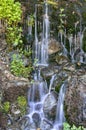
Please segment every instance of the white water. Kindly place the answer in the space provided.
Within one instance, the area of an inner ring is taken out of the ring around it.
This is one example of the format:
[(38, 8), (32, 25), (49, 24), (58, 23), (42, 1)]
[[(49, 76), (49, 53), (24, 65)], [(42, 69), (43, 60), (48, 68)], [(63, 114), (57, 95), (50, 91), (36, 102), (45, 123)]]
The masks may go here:
[(70, 51), (71, 61), (74, 62), (74, 44), (73, 46), (74, 42), (73, 44), (73, 38), (72, 33), (69, 37), (69, 43)]
[(67, 56), (68, 51), (67, 50), (65, 46), (66, 46), (65, 40), (67, 40), (65, 38), (66, 34), (66, 30), (65, 28), (64, 37), (64, 42), (63, 39), (63, 32), (59, 32), (59, 34), (61, 45), (63, 49), (63, 55), (66, 56)]
[(51, 92), (54, 80), (55, 80), (56, 74), (55, 74), (53, 75), (52, 76), (50, 81), (49, 90), (49, 94)]
[(36, 17), (37, 13), (37, 5), (35, 8), (35, 59), (37, 59), (37, 65), (47, 66), (48, 64), (48, 48), (49, 34), (49, 22), (48, 9), (48, 5), (46, 1), (45, 5), (44, 9), (45, 7), (45, 11), (43, 19), (43, 26), (42, 39), (40, 43), (38, 39), (38, 38), (37, 34), (38, 36), (37, 31), (37, 15)]
[[(31, 35), (32, 35), (32, 25), (28, 25), (28, 36)], [(31, 20), (30, 16), (27, 17), (27, 22), (29, 23)]]
[(64, 110), (64, 104), (62, 103), (64, 103), (65, 89), (65, 84), (66, 83), (62, 84), (59, 94), (57, 106), (56, 119), (55, 118), (54, 128), (51, 130), (57, 130), (62, 129), (62, 126), (65, 121)]
[[(50, 119), (47, 119), (44, 113), (43, 105), (45, 101), (46, 97), (47, 99), (48, 97), (51, 93), (50, 91), (51, 89), (56, 75), (53, 75), (50, 81), (50, 87), (48, 91), (48, 89), (46, 81), (43, 81), (42, 77), (40, 75), (40, 70), (36, 76), (36, 74), (35, 72), (34, 79), (35, 80), (28, 92), (28, 104), (29, 108), (28, 111), (28, 115), (25, 116), (28, 117), (29, 121), (30, 124), (34, 124), (37, 123), (33, 120), (38, 120), (36, 121), (40, 123), (38, 123), (39, 125), (33, 130), (37, 130), (35, 129), (40, 128), (42, 130), (60, 130), (60, 128), (62, 128), (63, 123), (65, 120), (63, 108), (64, 97), (65, 93), (65, 83), (62, 85), (60, 91), (57, 103), (57, 108), (55, 121), (53, 124), (53, 121), (48, 120)], [(30, 128), (28, 129), (32, 130), (32, 128), (33, 127), (29, 126)], [(46, 122), (46, 127), (45, 124), (43, 122)], [(53, 98), (51, 95), (52, 99), (50, 100), (53, 100)], [(39, 118), (37, 118), (38, 116)], [(39, 120), (40, 119), (40, 122)]]

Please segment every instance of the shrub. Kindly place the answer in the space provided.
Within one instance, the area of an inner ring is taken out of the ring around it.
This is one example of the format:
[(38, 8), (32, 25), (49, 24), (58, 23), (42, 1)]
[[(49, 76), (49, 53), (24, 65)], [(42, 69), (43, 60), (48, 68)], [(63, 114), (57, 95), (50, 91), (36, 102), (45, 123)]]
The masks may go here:
[(30, 73), (32, 72), (32, 65), (30, 64), (26, 67), (25, 68), (24, 63), (21, 55), (18, 55), (18, 56), (15, 54), (14, 53), (12, 61), (10, 65), (11, 72), (16, 76), (23, 77), (27, 78), (30, 77)]

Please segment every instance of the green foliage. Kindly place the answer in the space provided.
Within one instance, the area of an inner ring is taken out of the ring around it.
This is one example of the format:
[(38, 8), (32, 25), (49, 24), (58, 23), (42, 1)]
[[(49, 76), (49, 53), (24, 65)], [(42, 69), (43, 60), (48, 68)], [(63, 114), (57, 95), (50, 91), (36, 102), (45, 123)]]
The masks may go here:
[(47, 0), (48, 4), (55, 6), (57, 5), (56, 1), (54, 0), (48, 0), (48, 2)]
[(0, 0), (0, 19), (4, 21), (4, 24), (6, 33), (6, 37), (7, 43), (13, 44), (14, 45), (18, 45), (18, 43), (22, 42), (21, 39), (21, 30), (22, 29), (18, 28), (18, 24), (21, 20), (21, 13), (22, 15), (21, 4), (18, 2), (13, 1), (15, 0)]
[(21, 112), (21, 114), (25, 114), (26, 110), (27, 102), (25, 97), (23, 96), (19, 96), (17, 99), (17, 103), (19, 108)]
[(7, 24), (10, 25), (8, 24), (12, 25), (14, 21), (15, 22), (18, 23), (21, 19), (21, 12), (22, 14), (21, 8), (21, 4), (18, 2), (14, 2), (14, 0), (0, 0), (0, 19), (4, 19)]
[(81, 126), (77, 127), (74, 125), (71, 127), (68, 123), (64, 123), (64, 127), (63, 125), (64, 129), (62, 130), (85, 130), (85, 128)]
[(22, 39), (21, 41), (22, 33), (22, 28), (17, 26), (15, 27), (8, 27), (7, 30), (6, 34), (7, 32), (6, 38), (7, 36), (7, 43), (8, 43), (10, 48), (17, 47), (19, 44), (19, 46), (22, 45)]
[(2, 107), (2, 111), (5, 113), (8, 113), (10, 109), (10, 104), (7, 100), (6, 103), (5, 101)]
[(24, 64), (23, 60), (21, 55), (18, 55), (18, 57), (15, 53), (13, 56), (13, 59), (10, 65), (11, 72), (16, 76), (28, 78), (26, 77), (29, 77), (32, 70), (32, 68), (31, 63), (29, 66), (25, 67)]

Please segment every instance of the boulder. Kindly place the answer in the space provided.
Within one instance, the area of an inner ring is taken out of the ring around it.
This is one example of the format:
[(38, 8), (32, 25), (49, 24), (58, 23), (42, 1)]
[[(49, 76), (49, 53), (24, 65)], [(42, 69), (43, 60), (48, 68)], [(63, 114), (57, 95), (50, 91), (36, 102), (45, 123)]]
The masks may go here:
[(82, 126), (86, 127), (86, 74), (82, 74), (81, 76), (79, 71), (78, 75), (74, 75), (71, 79), (68, 86), (65, 97), (65, 115), (67, 120), (71, 125), (71, 123), (76, 125), (77, 126)]
[(42, 75), (44, 79), (50, 79), (52, 76), (53, 75), (56, 73), (59, 73), (61, 69), (62, 68), (55, 63), (54, 63), (52, 64), (51, 64), (47, 67), (42, 69), (41, 71), (41, 75)]
[(50, 120), (54, 120), (56, 115), (56, 111), (57, 101), (57, 94), (54, 92), (50, 92), (52, 93), (49, 93), (46, 97), (44, 101), (43, 108), (44, 113), (46, 118)]
[(54, 39), (50, 39), (49, 43), (48, 52), (49, 55), (53, 54), (57, 52), (61, 51), (61, 46), (59, 42)]

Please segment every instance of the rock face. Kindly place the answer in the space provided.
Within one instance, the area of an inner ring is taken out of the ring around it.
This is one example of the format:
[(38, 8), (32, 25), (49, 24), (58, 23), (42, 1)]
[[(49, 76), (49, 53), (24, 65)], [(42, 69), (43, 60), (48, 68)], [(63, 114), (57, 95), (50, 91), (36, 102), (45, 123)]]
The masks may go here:
[(67, 121), (69, 121), (69, 123), (75, 124), (77, 126), (81, 125), (85, 127), (86, 127), (86, 74), (81, 75), (83, 76), (79, 75), (75, 75), (71, 80), (69, 84), (69, 86), (66, 92), (65, 101), (65, 113)]

